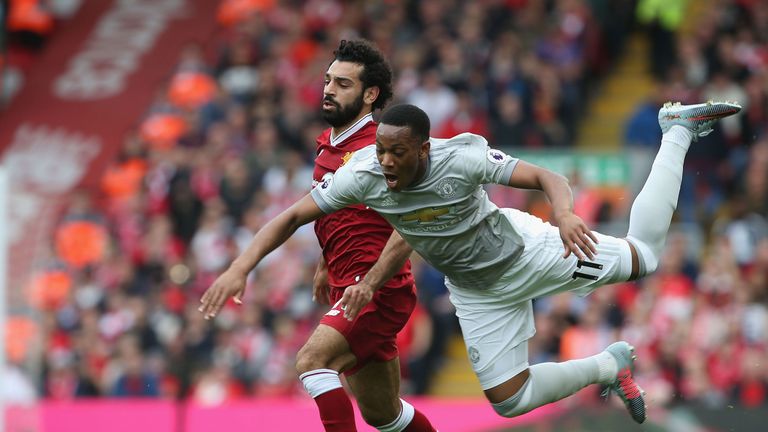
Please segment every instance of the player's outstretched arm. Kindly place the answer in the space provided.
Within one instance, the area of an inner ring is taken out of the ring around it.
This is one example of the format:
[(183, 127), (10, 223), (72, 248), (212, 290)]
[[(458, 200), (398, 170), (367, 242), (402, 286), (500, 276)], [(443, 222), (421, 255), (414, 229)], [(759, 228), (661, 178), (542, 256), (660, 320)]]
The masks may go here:
[(379, 258), (362, 280), (358, 284), (347, 287), (342, 297), (341, 306), (345, 316), (349, 321), (353, 321), (361, 310), (372, 298), (375, 292), (396, 274), (403, 267), (413, 250), (397, 231), (393, 231)]
[(247, 249), (235, 259), (227, 270), (218, 277), (202, 296), (199, 310), (206, 319), (213, 318), (221, 309), (228, 298), (232, 297), (236, 304), (241, 304), (248, 273), (269, 253), (285, 242), (299, 227), (324, 215), (312, 197), (308, 194), (269, 222), (257, 232)]
[(561, 175), (529, 163), (519, 160), (510, 177), (509, 185), (517, 188), (542, 190), (552, 205), (555, 222), (559, 229), (565, 250), (563, 258), (567, 258), (573, 253), (580, 261), (586, 258), (593, 259), (596, 252), (595, 244), (599, 241), (582, 219), (573, 213), (573, 195), (567, 179)]

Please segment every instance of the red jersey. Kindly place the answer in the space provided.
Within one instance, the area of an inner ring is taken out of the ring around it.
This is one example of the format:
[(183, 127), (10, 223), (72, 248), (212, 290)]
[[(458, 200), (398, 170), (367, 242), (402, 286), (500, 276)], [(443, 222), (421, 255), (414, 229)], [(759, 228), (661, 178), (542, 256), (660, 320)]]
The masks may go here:
[[(357, 205), (345, 208), (316, 220), (314, 228), (329, 271), (329, 285), (338, 289), (355, 284), (355, 276), (363, 277), (377, 260), (392, 232), (392, 227), (378, 214), (362, 205)], [(361, 119), (337, 137), (331, 138), (331, 128), (324, 131), (317, 139), (317, 153), (313, 175), (313, 187), (322, 182), (325, 175), (331, 175), (347, 161), (354, 152), (375, 143), (376, 125), (370, 114)], [(410, 275), (410, 262), (407, 262), (397, 275)]]

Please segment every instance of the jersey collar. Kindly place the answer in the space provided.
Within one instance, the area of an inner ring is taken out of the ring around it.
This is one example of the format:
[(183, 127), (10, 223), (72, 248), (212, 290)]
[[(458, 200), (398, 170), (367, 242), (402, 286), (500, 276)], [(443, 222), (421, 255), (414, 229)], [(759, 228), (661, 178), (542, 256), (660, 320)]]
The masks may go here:
[(330, 138), (330, 144), (335, 147), (351, 136), (358, 131), (368, 123), (373, 121), (372, 113), (370, 113), (360, 119), (336, 137), (333, 136), (333, 129), (331, 129)]

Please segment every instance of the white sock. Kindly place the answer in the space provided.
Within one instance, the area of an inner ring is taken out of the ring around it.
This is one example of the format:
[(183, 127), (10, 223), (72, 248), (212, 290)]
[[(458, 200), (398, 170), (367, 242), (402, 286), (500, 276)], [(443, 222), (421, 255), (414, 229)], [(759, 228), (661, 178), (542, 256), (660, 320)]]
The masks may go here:
[(591, 384), (613, 382), (616, 377), (618, 366), (613, 356), (606, 351), (590, 357), (559, 363), (543, 363), (534, 365), (529, 368), (530, 376), (523, 388), (510, 398), (500, 403), (492, 403), (494, 409), (500, 414), (507, 417), (517, 416), (549, 403), (557, 401), (573, 394)]
[(331, 369), (318, 369), (303, 373), (299, 377), (305, 389), (313, 399), (329, 391), (342, 387), (338, 372)]
[(413, 419), (415, 412), (414, 407), (404, 400), (400, 399), (401, 405), (401, 411), (397, 418), (392, 422), (386, 425), (376, 427), (377, 430), (381, 432), (400, 432), (408, 426)]
[[(676, 209), (682, 178), (684, 160), (693, 137), (692, 133), (687, 129), (678, 125), (674, 125), (662, 137), (661, 145), (644, 186), (635, 199), (631, 209), (628, 233), (628, 237), (645, 243), (658, 261), (664, 246), (673, 214)], [(647, 261), (649, 257), (644, 257)]]

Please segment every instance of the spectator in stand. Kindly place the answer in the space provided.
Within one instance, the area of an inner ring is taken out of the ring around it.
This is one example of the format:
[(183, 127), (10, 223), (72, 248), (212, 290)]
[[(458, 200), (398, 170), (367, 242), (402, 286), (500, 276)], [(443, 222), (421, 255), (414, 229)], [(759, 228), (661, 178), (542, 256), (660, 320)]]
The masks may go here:
[(686, 4), (685, 0), (639, 0), (637, 4), (637, 12), (638, 21), (646, 25), (651, 44), (650, 55), (650, 62), (654, 76), (659, 79), (664, 79), (664, 69), (675, 60), (675, 51), (676, 33), (682, 22)]
[(465, 86), (456, 90), (456, 106), (454, 112), (446, 119), (441, 128), (436, 130), (435, 138), (446, 138), (454, 136), (462, 132), (469, 132), (486, 136), (488, 132), (486, 114), (481, 107), (476, 106), (471, 94)]
[(118, 397), (157, 397), (160, 393), (158, 377), (147, 369), (147, 365), (143, 356), (138, 338), (132, 335), (126, 335), (121, 337), (118, 343), (118, 356), (109, 367), (114, 368), (115, 377), (113, 383), (108, 391), (110, 395)]
[(661, 136), (660, 130), (654, 126), (658, 121), (658, 106), (669, 100), (663, 81), (657, 81), (653, 90), (648, 99), (639, 105), (631, 115), (626, 123), (624, 131), (624, 145), (629, 147), (642, 149), (645, 151), (655, 151)]
[(731, 389), (730, 399), (739, 402), (741, 406), (752, 408), (758, 408), (768, 406), (768, 371), (763, 360), (765, 357), (764, 349), (748, 348), (742, 353), (741, 364), (741, 376)]
[(436, 130), (439, 130), (456, 110), (457, 106), (457, 97), (454, 90), (449, 87), (442, 82), (442, 78), (439, 71), (435, 69), (429, 69), (423, 72), (422, 77), (421, 84), (408, 95), (406, 100), (411, 104), (424, 108)]
[(696, 37), (688, 36), (680, 39), (677, 49), (680, 60), (680, 65), (684, 75), (686, 84), (693, 88), (698, 88), (706, 84), (709, 73), (709, 66), (703, 53), (699, 42)]
[(722, 238), (732, 252), (736, 262), (742, 268), (749, 266), (754, 262), (757, 245), (763, 240), (768, 238), (768, 222), (764, 216), (750, 210), (745, 194), (734, 194), (729, 200), (727, 208), (727, 217), (722, 220), (716, 220), (714, 228), (717, 236)]
[(521, 99), (518, 94), (511, 91), (507, 91), (496, 98), (496, 103), (495, 110), (496, 116), (491, 120), (490, 133), (494, 141), (505, 147), (512, 146), (531, 147), (529, 136), (532, 132), (525, 118)]

